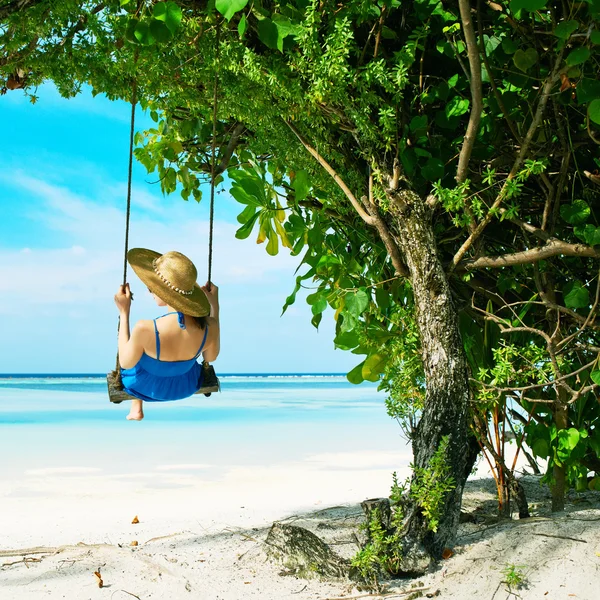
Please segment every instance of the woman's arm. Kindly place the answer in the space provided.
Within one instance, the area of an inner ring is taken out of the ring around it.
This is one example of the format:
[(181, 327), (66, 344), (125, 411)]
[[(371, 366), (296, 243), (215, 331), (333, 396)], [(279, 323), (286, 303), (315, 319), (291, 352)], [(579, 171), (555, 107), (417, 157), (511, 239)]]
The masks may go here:
[(120, 286), (119, 291), (115, 295), (114, 299), (119, 311), (119, 323), (118, 344), (119, 362), (122, 369), (131, 368), (136, 365), (143, 353), (147, 327), (143, 322), (137, 323), (130, 336), (130, 319), (131, 293), (128, 283), (124, 286)]
[(208, 299), (211, 307), (211, 313), (207, 320), (207, 325), (209, 329), (208, 339), (206, 348), (203, 352), (203, 359), (208, 362), (213, 362), (218, 357), (220, 350), (220, 333), (219, 314), (220, 310), (218, 294), (218, 287), (211, 283), (210, 290), (208, 284), (202, 287)]

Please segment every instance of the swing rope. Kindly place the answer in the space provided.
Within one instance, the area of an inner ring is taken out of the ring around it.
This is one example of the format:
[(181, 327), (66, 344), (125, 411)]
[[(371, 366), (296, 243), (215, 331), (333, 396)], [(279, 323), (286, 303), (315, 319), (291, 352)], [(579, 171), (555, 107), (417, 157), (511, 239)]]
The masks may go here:
[[(128, 180), (127, 187), (126, 214), (124, 251), (123, 268), (123, 288), (127, 282), (127, 270), (128, 266), (127, 257), (129, 241), (130, 216), (131, 210), (131, 199), (132, 177), (133, 155), (134, 136), (135, 126), (135, 109), (137, 102), (137, 79), (134, 78), (132, 86), (130, 127), (129, 146)], [(117, 351), (115, 372), (116, 374), (116, 383), (119, 390), (123, 389), (122, 379), (118, 351)], [(120, 327), (120, 320), (119, 318), (117, 337)], [(137, 63), (137, 51), (134, 62)]]
[(211, 166), (210, 212), (209, 223), (209, 244), (208, 267), (208, 289), (211, 290), (213, 242), (214, 208), (215, 186), (215, 169), (216, 147), (217, 113), (218, 108), (217, 104), (218, 86), (219, 82), (218, 77), (220, 37), (220, 20), (217, 20), (216, 29), (215, 71), (214, 81), (213, 98), (212, 131)]
[[(216, 27), (215, 73), (213, 95), (212, 130), (211, 159), (211, 177), (210, 200), (209, 233), (208, 278), (208, 289), (211, 290), (213, 244), (214, 216), (215, 182), (215, 169), (216, 147), (218, 80), (218, 67), (220, 36), (220, 20), (218, 20)], [(127, 269), (128, 265), (127, 258), (128, 251), (131, 203), (132, 174), (135, 126), (135, 110), (137, 102), (137, 79), (134, 78), (132, 86), (129, 149), (128, 180), (127, 187), (126, 215), (123, 269), (123, 287), (127, 281)], [(117, 390), (123, 390), (122, 378), (119, 360), (119, 355), (117, 350), (115, 373), (115, 382)], [(136, 65), (138, 56), (136, 51), (135, 60)], [(119, 321), (117, 334), (121, 325)]]
[(127, 266), (128, 268), (127, 258), (129, 239), (129, 232), (131, 205), (132, 172), (133, 158), (134, 133), (135, 123), (135, 109), (137, 101), (137, 80), (134, 79), (132, 88), (131, 109), (129, 149), (128, 181), (127, 188), (126, 220), (125, 231), (124, 256), (123, 265), (123, 286), (125, 286), (127, 279)]

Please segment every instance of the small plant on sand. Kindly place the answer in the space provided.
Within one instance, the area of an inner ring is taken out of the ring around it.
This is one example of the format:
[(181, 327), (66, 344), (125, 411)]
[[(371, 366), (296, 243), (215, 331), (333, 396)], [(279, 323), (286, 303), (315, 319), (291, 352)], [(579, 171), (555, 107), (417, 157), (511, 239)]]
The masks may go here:
[(390, 573), (394, 574), (398, 572), (402, 556), (402, 528), (404, 517), (402, 506), (402, 500), (405, 493), (407, 483), (400, 484), (394, 471), (390, 499), (391, 517), (389, 530), (383, 525), (379, 509), (375, 509), (371, 514), (369, 521), (362, 526), (367, 533), (369, 541), (363, 549), (359, 551), (352, 561), (352, 566), (357, 569), (362, 579), (373, 589), (378, 590), (378, 576), (383, 573)]
[(404, 507), (408, 501), (413, 501), (419, 506), (426, 519), (428, 529), (435, 532), (438, 526), (446, 494), (454, 489), (455, 483), (449, 472), (446, 455), (449, 439), (445, 436), (426, 467), (413, 467), (412, 486), (410, 478), (400, 484), (394, 471), (390, 496), (391, 516), (388, 527), (383, 524), (379, 508), (373, 510), (363, 527), (368, 537), (368, 542), (354, 558), (352, 564), (365, 582), (374, 589), (378, 589), (378, 576), (382, 574), (396, 575), (400, 573), (403, 555), (403, 539), (405, 519)]
[(454, 479), (450, 475), (451, 471), (446, 456), (450, 437), (445, 436), (431, 459), (427, 467), (419, 467), (413, 466), (413, 480), (409, 495), (420, 507), (425, 518), (429, 530), (436, 532), (443, 512), (444, 501), (447, 493), (451, 492), (456, 487)]
[(504, 578), (502, 582), (507, 585), (509, 594), (514, 594), (513, 589), (519, 589), (525, 586), (526, 582), (526, 577), (523, 571), (523, 567), (512, 564), (508, 564), (502, 571)]

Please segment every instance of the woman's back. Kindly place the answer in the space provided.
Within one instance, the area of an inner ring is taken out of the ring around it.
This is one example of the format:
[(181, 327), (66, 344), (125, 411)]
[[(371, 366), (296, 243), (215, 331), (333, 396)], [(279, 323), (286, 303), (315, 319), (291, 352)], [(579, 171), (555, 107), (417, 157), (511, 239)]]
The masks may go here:
[(198, 355), (199, 349), (202, 345), (206, 345), (208, 335), (206, 323), (202, 328), (194, 318), (180, 313), (170, 313), (154, 320), (151, 329), (154, 335), (146, 336), (144, 347), (144, 353), (151, 358), (166, 362), (189, 361)]
[(148, 323), (151, 323), (154, 331), (154, 344), (146, 334), (144, 344), (144, 350), (138, 362), (131, 368), (122, 370), (122, 379), (125, 390), (139, 399), (150, 401), (175, 400), (188, 397), (201, 387), (203, 371), (197, 360), (206, 344), (208, 333), (208, 326), (202, 328), (191, 317), (187, 317), (190, 325), (189, 330), (186, 322), (186, 316), (179, 312), (172, 312), (151, 321), (142, 323), (143, 330), (148, 331)]

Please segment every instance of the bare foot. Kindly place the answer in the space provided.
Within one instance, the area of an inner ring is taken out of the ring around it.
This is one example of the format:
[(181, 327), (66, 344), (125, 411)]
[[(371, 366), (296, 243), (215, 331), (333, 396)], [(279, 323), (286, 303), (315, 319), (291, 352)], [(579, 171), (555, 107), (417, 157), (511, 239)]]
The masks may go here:
[(141, 400), (133, 400), (131, 406), (130, 411), (126, 418), (128, 420), (141, 421), (144, 417), (143, 408), (143, 404)]
[(139, 411), (135, 411), (137, 412), (130, 412), (126, 417), (127, 420), (141, 421), (144, 417), (144, 416), (143, 412)]

